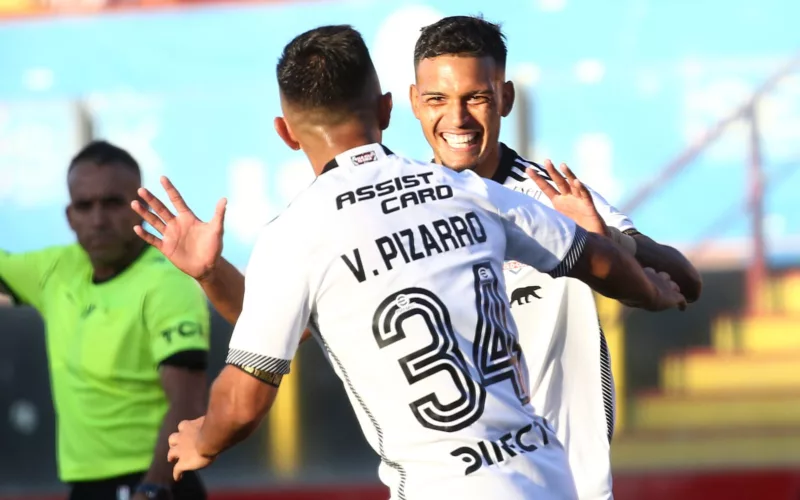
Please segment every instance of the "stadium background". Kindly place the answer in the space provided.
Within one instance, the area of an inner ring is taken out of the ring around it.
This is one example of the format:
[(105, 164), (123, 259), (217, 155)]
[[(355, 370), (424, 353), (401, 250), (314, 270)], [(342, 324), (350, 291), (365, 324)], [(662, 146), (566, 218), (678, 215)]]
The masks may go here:
[[(272, 131), (272, 120), (279, 112), (274, 66), (282, 46), (297, 33), (320, 24), (349, 23), (361, 30), (370, 45), (385, 87), (395, 94), (395, 112), (385, 142), (400, 153), (425, 159), (430, 153), (408, 105), (407, 88), (413, 77), (412, 48), (419, 28), (445, 15), (480, 13), (502, 23), (509, 40), (508, 76), (516, 82), (521, 101), (504, 125), (502, 138), (533, 158), (569, 162), (586, 182), (629, 213), (643, 231), (688, 253), (705, 275), (703, 300), (686, 313), (649, 314), (625, 310), (601, 300), (603, 322), (614, 358), (619, 400), (618, 426), (613, 449), (616, 499), (797, 499), (800, 495), (800, 206), (796, 193), (800, 187), (800, 38), (789, 20), (800, 18), (800, 4), (788, 0), (671, 2), (655, 0), (509, 0), (499, 2), (433, 0), (267, 1), (70, 1), (0, 0), (0, 248), (23, 251), (73, 240), (62, 214), (66, 201), (65, 168), (70, 156), (90, 137), (104, 137), (130, 150), (143, 166), (146, 184), (158, 194), (157, 175), (168, 174), (203, 218), (209, 216), (216, 198), (230, 199), (224, 254), (243, 267), (258, 228), (284, 207), (312, 178), (300, 154), (288, 150)], [(274, 411), (259, 434), (226, 455), (204, 474), (215, 499), (386, 498), (376, 479), (377, 458), (364, 441), (340, 386), (315, 345), (304, 346)], [(40, 322), (32, 310), (0, 308), (0, 499), (39, 499), (64, 491), (55, 478), (53, 418)], [(214, 316), (215, 371), (221, 366), (230, 329)]]

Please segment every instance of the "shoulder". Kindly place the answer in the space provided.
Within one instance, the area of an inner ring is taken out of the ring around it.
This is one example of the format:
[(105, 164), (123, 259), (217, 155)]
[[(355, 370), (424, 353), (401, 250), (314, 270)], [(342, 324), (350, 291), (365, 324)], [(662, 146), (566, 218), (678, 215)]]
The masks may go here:
[(26, 258), (36, 263), (39, 267), (44, 268), (54, 266), (69, 266), (70, 271), (78, 271), (82, 266), (89, 265), (89, 261), (85, 251), (76, 243), (71, 244), (51, 246), (24, 254)]
[(320, 215), (324, 213), (323, 203), (326, 198), (325, 194), (334, 188), (330, 182), (333, 176), (327, 175), (316, 178), (290, 201), (286, 207), (261, 227), (258, 234), (261, 235), (265, 233), (289, 235), (300, 235), (304, 232), (312, 229), (316, 225)]
[(516, 185), (529, 183), (536, 186), (526, 173), (526, 169), (530, 168), (545, 179), (551, 180), (545, 169), (539, 164), (535, 162), (524, 158), (515, 151), (503, 143), (500, 143), (500, 159), (498, 167), (492, 179), (497, 182), (504, 185)]

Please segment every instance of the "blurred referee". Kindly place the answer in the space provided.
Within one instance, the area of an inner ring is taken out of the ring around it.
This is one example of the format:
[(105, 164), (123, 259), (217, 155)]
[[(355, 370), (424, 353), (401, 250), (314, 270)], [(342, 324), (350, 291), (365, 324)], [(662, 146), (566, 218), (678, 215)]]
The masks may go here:
[(66, 217), (79, 242), (16, 255), (0, 251), (0, 292), (11, 296), (14, 303), (34, 306), (43, 317), (57, 425), (57, 460), (60, 479), (70, 485), (70, 500), (205, 499), (205, 491), (197, 475), (187, 475), (178, 483), (172, 483), (172, 466), (167, 462), (168, 438), (180, 421), (199, 417), (205, 409), (207, 355), (209, 343), (209, 314), (204, 294), (197, 284), (167, 261), (162, 254), (139, 239), (131, 228), (142, 220), (128, 208), (142, 182), (138, 164), (128, 152), (106, 142), (92, 142), (74, 157), (68, 169), (69, 204)]

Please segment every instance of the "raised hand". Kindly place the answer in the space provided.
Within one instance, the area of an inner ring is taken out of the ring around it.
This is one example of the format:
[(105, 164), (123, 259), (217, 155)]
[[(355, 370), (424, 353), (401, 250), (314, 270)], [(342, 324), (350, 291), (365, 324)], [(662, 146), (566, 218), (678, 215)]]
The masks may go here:
[(588, 231), (603, 235), (607, 235), (606, 225), (595, 206), (591, 194), (565, 163), (561, 165), (563, 175), (557, 171), (550, 160), (546, 160), (544, 167), (555, 186), (551, 185), (549, 181), (532, 168), (527, 168), (526, 173), (536, 184), (539, 188), (550, 200), (556, 210), (569, 217), (579, 225)]
[(223, 233), (224, 219), (227, 201), (224, 197), (217, 203), (213, 218), (208, 222), (201, 222), (186, 204), (181, 195), (167, 177), (162, 176), (160, 181), (176, 211), (175, 215), (156, 197), (148, 190), (142, 187), (138, 191), (139, 195), (152, 211), (138, 201), (133, 201), (130, 207), (161, 234), (161, 238), (148, 232), (139, 224), (133, 228), (136, 234), (145, 241), (156, 248), (180, 270), (198, 280), (202, 280), (209, 276), (219, 261), (223, 245)]

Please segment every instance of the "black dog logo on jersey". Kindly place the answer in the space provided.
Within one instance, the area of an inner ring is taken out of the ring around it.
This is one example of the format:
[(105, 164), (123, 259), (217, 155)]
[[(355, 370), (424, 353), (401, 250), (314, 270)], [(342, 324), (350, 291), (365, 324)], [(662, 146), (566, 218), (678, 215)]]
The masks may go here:
[(510, 300), (512, 307), (516, 301), (516, 305), (523, 305), (523, 298), (526, 304), (530, 303), (531, 296), (537, 299), (543, 299), (536, 292), (542, 288), (539, 286), (528, 286), (513, 290)]
[(363, 153), (355, 155), (351, 157), (351, 161), (356, 165), (362, 165), (366, 163), (372, 162), (377, 160), (377, 154), (373, 151), (368, 151)]

